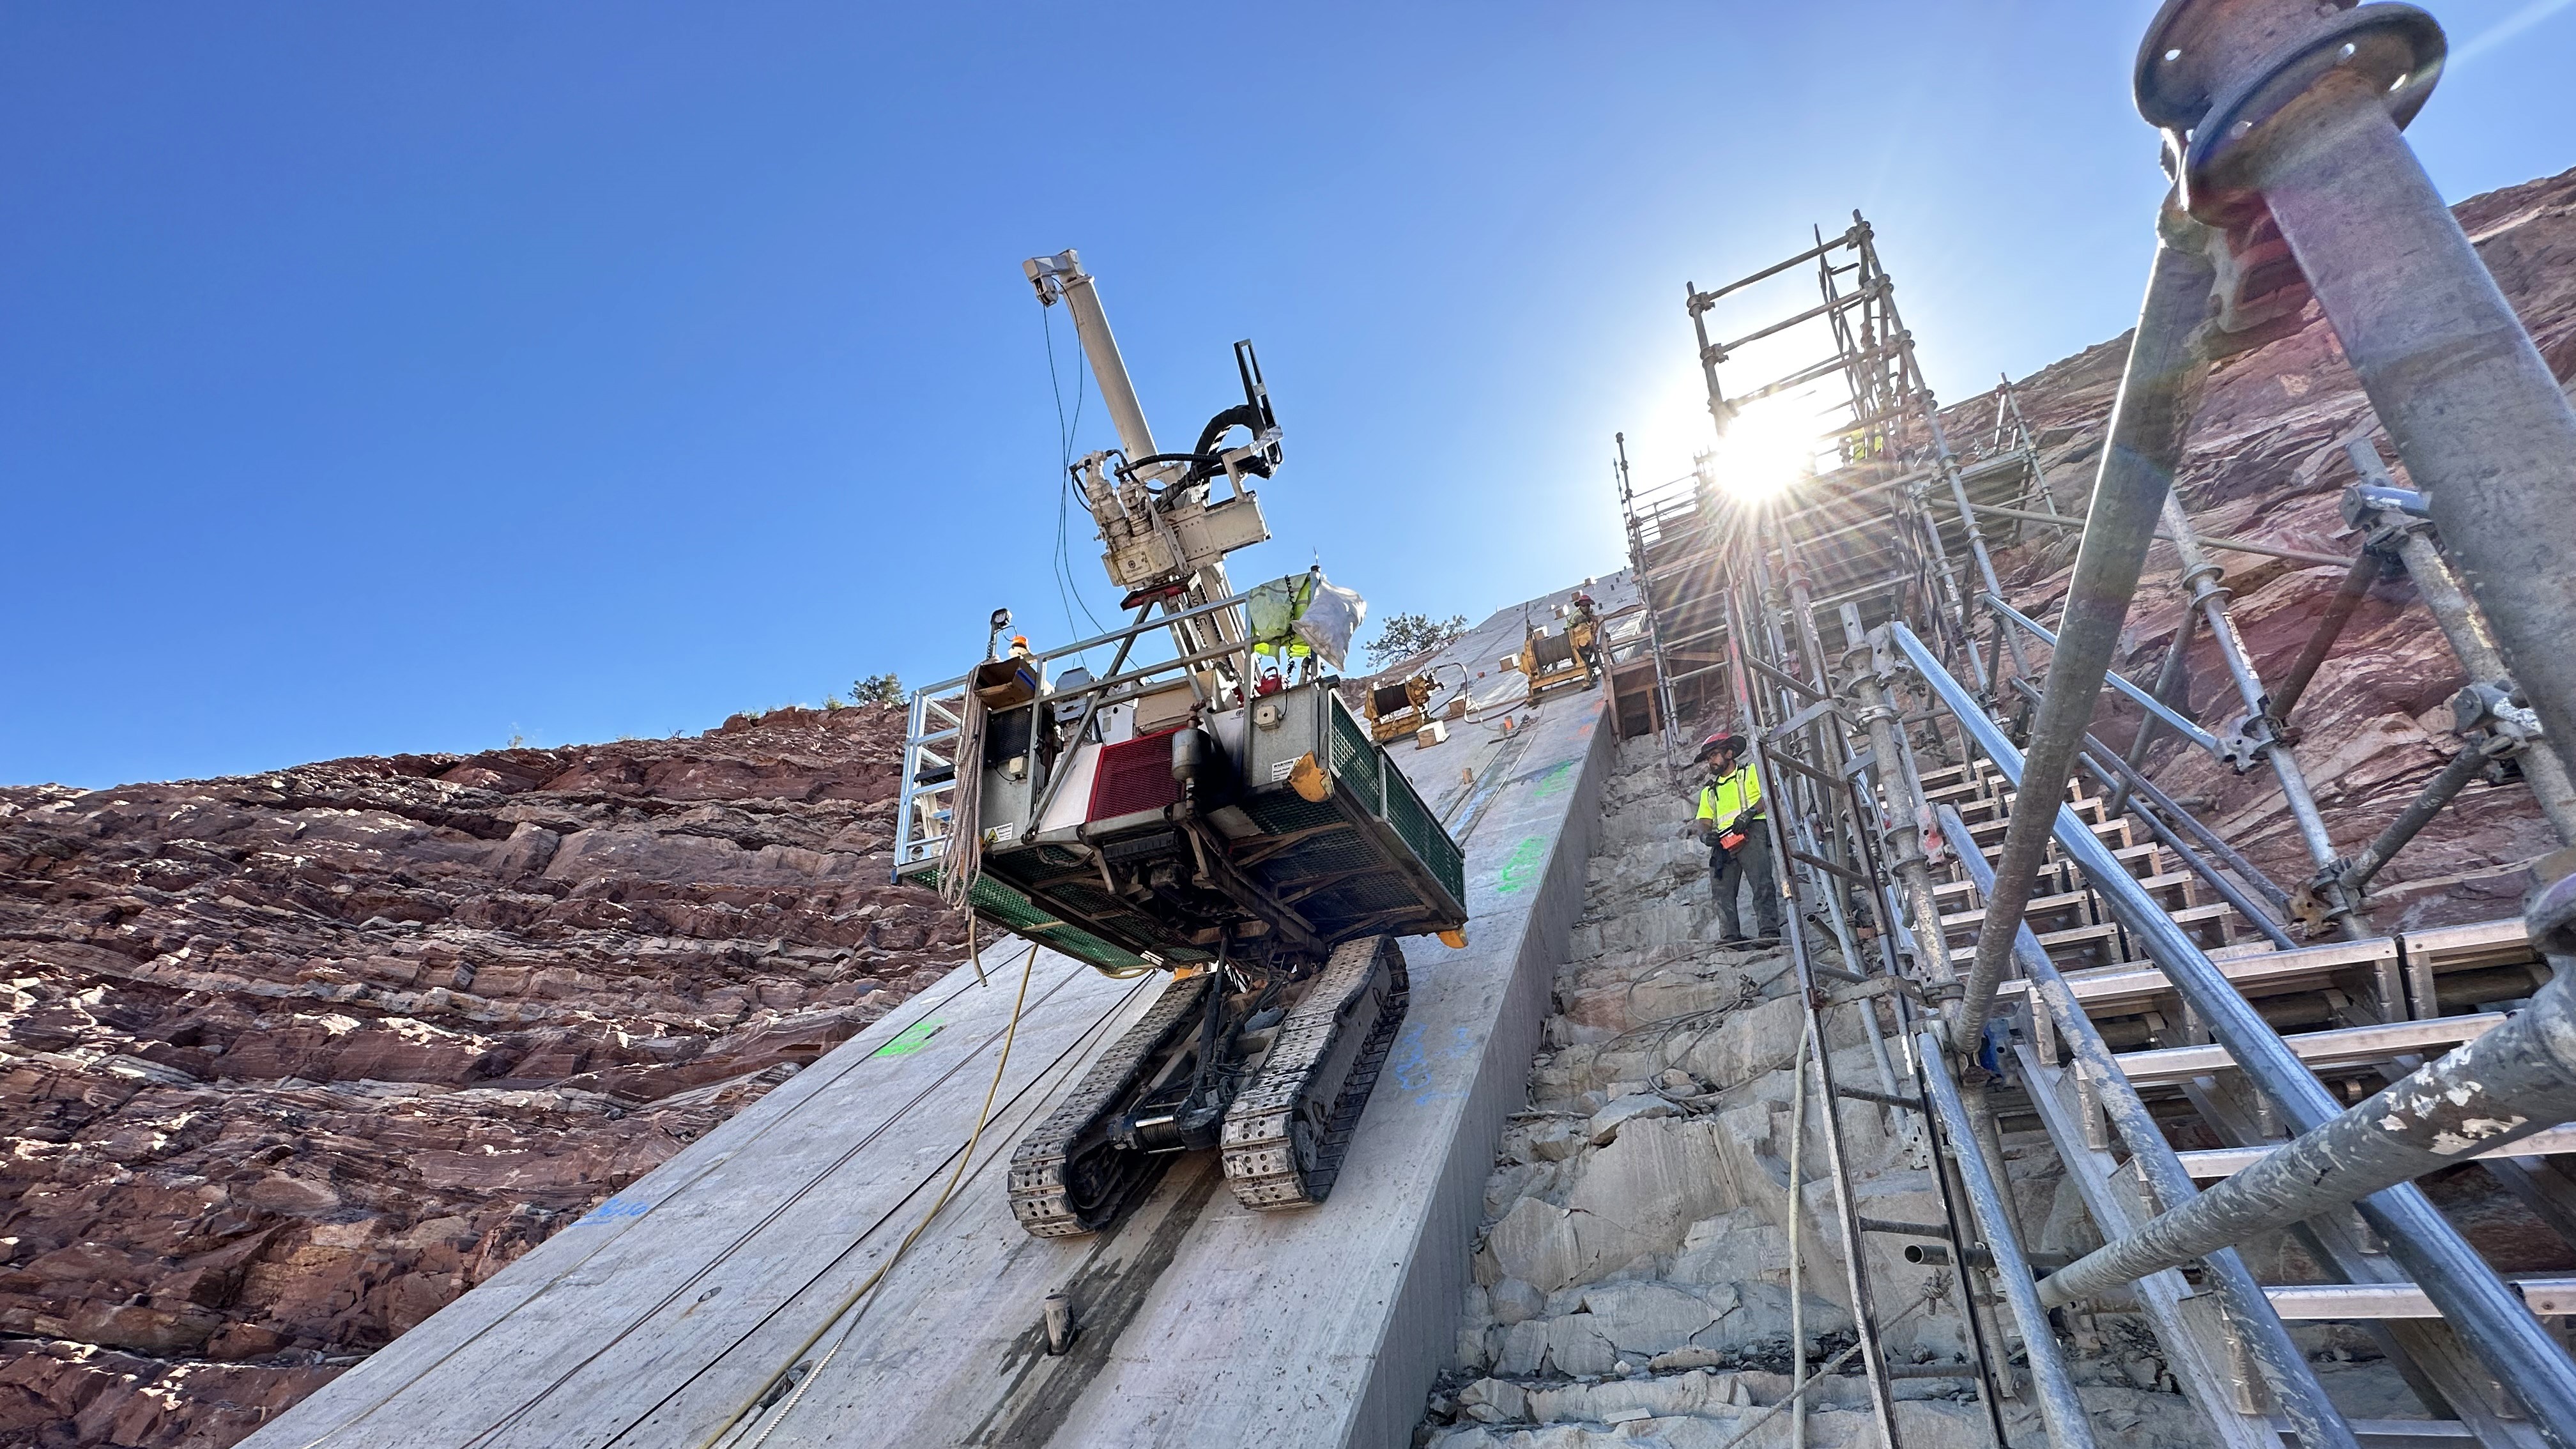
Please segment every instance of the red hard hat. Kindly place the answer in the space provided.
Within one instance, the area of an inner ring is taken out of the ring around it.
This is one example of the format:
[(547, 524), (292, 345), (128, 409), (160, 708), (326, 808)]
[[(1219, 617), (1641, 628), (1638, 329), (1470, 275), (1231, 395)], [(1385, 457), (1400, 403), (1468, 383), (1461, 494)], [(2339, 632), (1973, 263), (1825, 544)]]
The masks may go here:
[(1744, 744), (1743, 738), (1730, 731), (1720, 731), (1709, 736), (1705, 739), (1694, 757), (1695, 761), (1704, 760), (1721, 751), (1741, 754)]

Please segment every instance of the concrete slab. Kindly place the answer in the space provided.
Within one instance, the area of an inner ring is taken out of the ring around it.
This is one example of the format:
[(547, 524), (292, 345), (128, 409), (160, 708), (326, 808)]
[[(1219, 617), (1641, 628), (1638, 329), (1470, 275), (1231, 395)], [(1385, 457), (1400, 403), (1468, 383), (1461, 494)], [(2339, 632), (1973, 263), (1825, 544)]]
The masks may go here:
[[(955, 1173), (993, 1072), (1020, 978), (1020, 954), (988, 951), (986, 986), (962, 969), (247, 1440), (256, 1449), (380, 1446), (1045, 1445), (1398, 1445), (1407, 1441), (1432, 1378), (1449, 1359), (1486, 1174), (1505, 1113), (1520, 1105), (1552, 974), (1581, 903), (1598, 789), (1611, 747), (1598, 690), (1554, 697), (1534, 711), (1505, 707), (1522, 682), (1493, 666), (1520, 642), (1522, 611), (1512, 608), (1443, 652), (1466, 662), (1481, 708), (1441, 745), (1395, 756), (1467, 848), (1471, 944), (1459, 952), (1409, 938), (1413, 1006), (1330, 1201), (1316, 1210), (1255, 1215), (1225, 1192), (1213, 1153), (1182, 1160), (1144, 1207), (1114, 1232), (1083, 1240), (1034, 1241), (1012, 1222), (1002, 1185), (1009, 1148), (1102, 1045), (1144, 1011), (1160, 981), (1121, 983), (1042, 952), (992, 1113), (951, 1198), (879, 1279)], [(1069, 1293), (1081, 1333), (1065, 1356), (1044, 1354), (1042, 1300), (1057, 1289)], [(1626, 601), (1624, 579), (1592, 588), (1607, 609)]]

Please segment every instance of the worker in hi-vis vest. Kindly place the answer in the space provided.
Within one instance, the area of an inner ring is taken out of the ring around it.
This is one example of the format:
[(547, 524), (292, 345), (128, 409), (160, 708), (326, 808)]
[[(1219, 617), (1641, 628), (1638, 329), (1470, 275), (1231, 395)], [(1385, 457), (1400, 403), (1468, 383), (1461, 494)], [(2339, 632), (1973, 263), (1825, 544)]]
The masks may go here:
[(1698, 798), (1697, 816), (1688, 830), (1710, 846), (1712, 893), (1724, 941), (1740, 944), (1751, 939), (1743, 933), (1737, 898), (1738, 887), (1749, 884), (1753, 894), (1757, 938), (1776, 938), (1781, 926), (1781, 911), (1770, 840), (1764, 825), (1761, 782), (1741, 737), (1724, 730), (1705, 739), (1695, 760), (1708, 766), (1707, 778)]

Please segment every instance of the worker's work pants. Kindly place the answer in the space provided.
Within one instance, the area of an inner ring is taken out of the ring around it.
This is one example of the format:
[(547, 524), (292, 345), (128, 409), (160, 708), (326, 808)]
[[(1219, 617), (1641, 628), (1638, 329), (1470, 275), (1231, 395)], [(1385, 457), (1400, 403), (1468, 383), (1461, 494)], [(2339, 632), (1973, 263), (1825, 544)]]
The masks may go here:
[(1777, 936), (1781, 925), (1781, 910), (1772, 856), (1772, 847), (1765, 823), (1759, 820), (1748, 821), (1744, 842), (1731, 853), (1711, 845), (1712, 898), (1716, 907), (1722, 937), (1743, 936), (1737, 896), (1739, 887), (1749, 885), (1753, 895), (1757, 936)]

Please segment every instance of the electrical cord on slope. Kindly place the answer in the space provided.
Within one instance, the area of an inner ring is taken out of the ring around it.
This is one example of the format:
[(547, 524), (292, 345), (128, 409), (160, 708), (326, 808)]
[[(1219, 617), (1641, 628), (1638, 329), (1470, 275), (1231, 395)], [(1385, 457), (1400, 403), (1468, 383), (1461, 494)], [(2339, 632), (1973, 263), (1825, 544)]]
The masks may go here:
[[(805, 1372), (758, 1433), (739, 1449), (757, 1449), (795, 1406), (845, 1344), (864, 1313), (868, 1296), (915, 1244), (947, 1204), (967, 1170), (986, 1125), (1009, 1061), (1039, 948), (1034, 942), (1024, 958), (1022, 979), (991, 1082), (976, 1121), (959, 1154), (956, 1168), (934, 1202), (882, 1263), (844, 1297), (822, 1324), (789, 1355), (787, 1372), (846, 1315), (849, 1320), (830, 1349)], [(775, 1375), (712, 1434), (695, 1444), (694, 1449), (712, 1449), (757, 1409), (777, 1380)]]
[[(662, 1299), (630, 1322), (606, 1343), (559, 1376), (536, 1395), (522, 1403), (501, 1419), (463, 1442), (459, 1449), (472, 1449), (506, 1430), (571, 1380), (575, 1373), (586, 1367), (672, 1304), (732, 1255), (734, 1251), (783, 1217), (789, 1209), (880, 1137), (974, 1059), (971, 1052), (937, 1077), (896, 1110), (895, 1114), (854, 1142), (832, 1161), (772, 1208), (767, 1214), (747, 1228), (712, 1261), (664, 1295)], [(926, 1021), (969, 988), (962, 987), (932, 1004), (918, 1019)], [(1105, 1014), (1086, 1035), (1086, 1042), (1079, 1042), (1068, 1052), (1077, 1055), (1085, 1048), (1088, 1037), (1096, 1032), (1110, 1017)], [(992, 1045), (1010, 1030), (1010, 1025), (1007, 1021), (1003, 1032), (987, 1037), (975, 1052)], [(1038, 1004), (1042, 1006), (1067, 984), (1061, 980), (1041, 997)], [(712, 1172), (735, 1154), (728, 1153), (717, 1158), (706, 1171)], [(619, 1434), (606, 1442), (613, 1445), (626, 1432), (622, 1429)], [(861, 1057), (851, 1070), (873, 1058)], [(886, 1220), (882, 1218), (867, 1231), (872, 1232)], [(828, 1091), (837, 1081), (825, 1083), (823, 1090)], [(1057, 1065), (1061, 1066), (1065, 1058), (1059, 1057)], [(1119, 1008), (1112, 1006), (1111, 1015)], [(312, 1444), (303, 1449), (315, 1449)], [(894, 1216), (890, 1210), (885, 1217)]]
[[(1120, 1012), (1133, 1003), (1136, 992), (1131, 990), (1093, 1021), (1080, 1036), (1004, 1103), (1001, 1109), (1006, 1112), (1020, 1105), (1023, 1099), (1048, 1100), (1065, 1084), (1065, 1074), (1089, 1056)], [(789, 1307), (794, 1297), (816, 1288), (830, 1272), (866, 1245), (867, 1241), (899, 1215), (902, 1203), (910, 1201), (913, 1191), (927, 1192), (937, 1183), (935, 1171), (931, 1180), (923, 1182), (878, 1217), (849, 1246), (831, 1258), (823, 1270), (807, 1280), (796, 1292), (761, 1318), (762, 1325)], [(699, 1373), (692, 1373), (638, 1418), (600, 1444), (595, 1449), (612, 1449), (634, 1430), (641, 1427), (697, 1379)], [(989, 1036), (976, 1052), (999, 1041), (1010, 1025), (1007, 1021), (1003, 1030)], [(942, 1075), (942, 1081), (974, 1060), (972, 1054)], [(1064, 983), (1057, 984), (1035, 1004), (1043, 1006)], [(729, 1353), (750, 1341), (747, 1334), (723, 1352)], [(773, 1393), (782, 1394), (789, 1385), (779, 1383), (773, 1374)], [(980, 1166), (987, 1167), (1006, 1159), (993, 1154)], [(978, 1166), (969, 1170), (970, 1178), (981, 1172)]]
[[(1857, 1339), (1832, 1358), (1814, 1368), (1783, 1398), (1746, 1421), (1717, 1449), (1735, 1449), (1749, 1440), (1755, 1432), (1793, 1404), (1801, 1403), (1827, 1376), (1835, 1373), (1863, 1348), (1863, 1342)], [(1882, 1335), (1929, 1304), (1933, 1299), (1928, 1297), (1918, 1300), (1886, 1322), (1879, 1330)]]
[[(377, 1397), (349, 1417), (329, 1427), (298, 1449), (316, 1449), (352, 1428), (420, 1382), (427, 1375), (483, 1339), (490, 1331), (509, 1320), (505, 1317), (486, 1324)], [(762, 1125), (749, 1140), (718, 1156), (668, 1190), (655, 1206), (668, 1205), (770, 1132), (794, 1120), (804, 1103)], [(927, 1088), (896, 1109), (895, 1113), (864, 1136), (812, 1181), (819, 1182), (907, 1115), (930, 1094)], [(554, 1274), (524, 1301), (529, 1303), (563, 1283), (598, 1254), (612, 1248), (618, 1240), (604, 1235), (596, 1245)], [(778, 1218), (813, 1186), (811, 1181), (750, 1228), (716, 1257), (719, 1264), (755, 1233)], [(680, 1294), (699, 1280), (693, 1275), (681, 1289), (676, 1289), (609, 1340), (612, 1347), (645, 1320), (677, 1300)], [(463, 1442), (470, 1447), (503, 1430), (536, 1404), (535, 1398), (515, 1408), (509, 1415)], [(843, 1078), (860, 1069), (869, 1058), (855, 1058), (813, 1089), (813, 1097), (831, 1091)], [(931, 1001), (919, 1014), (918, 1020), (928, 1020), (962, 994), (963, 988)], [(537, 1395), (540, 1400), (569, 1380), (569, 1372)]]

